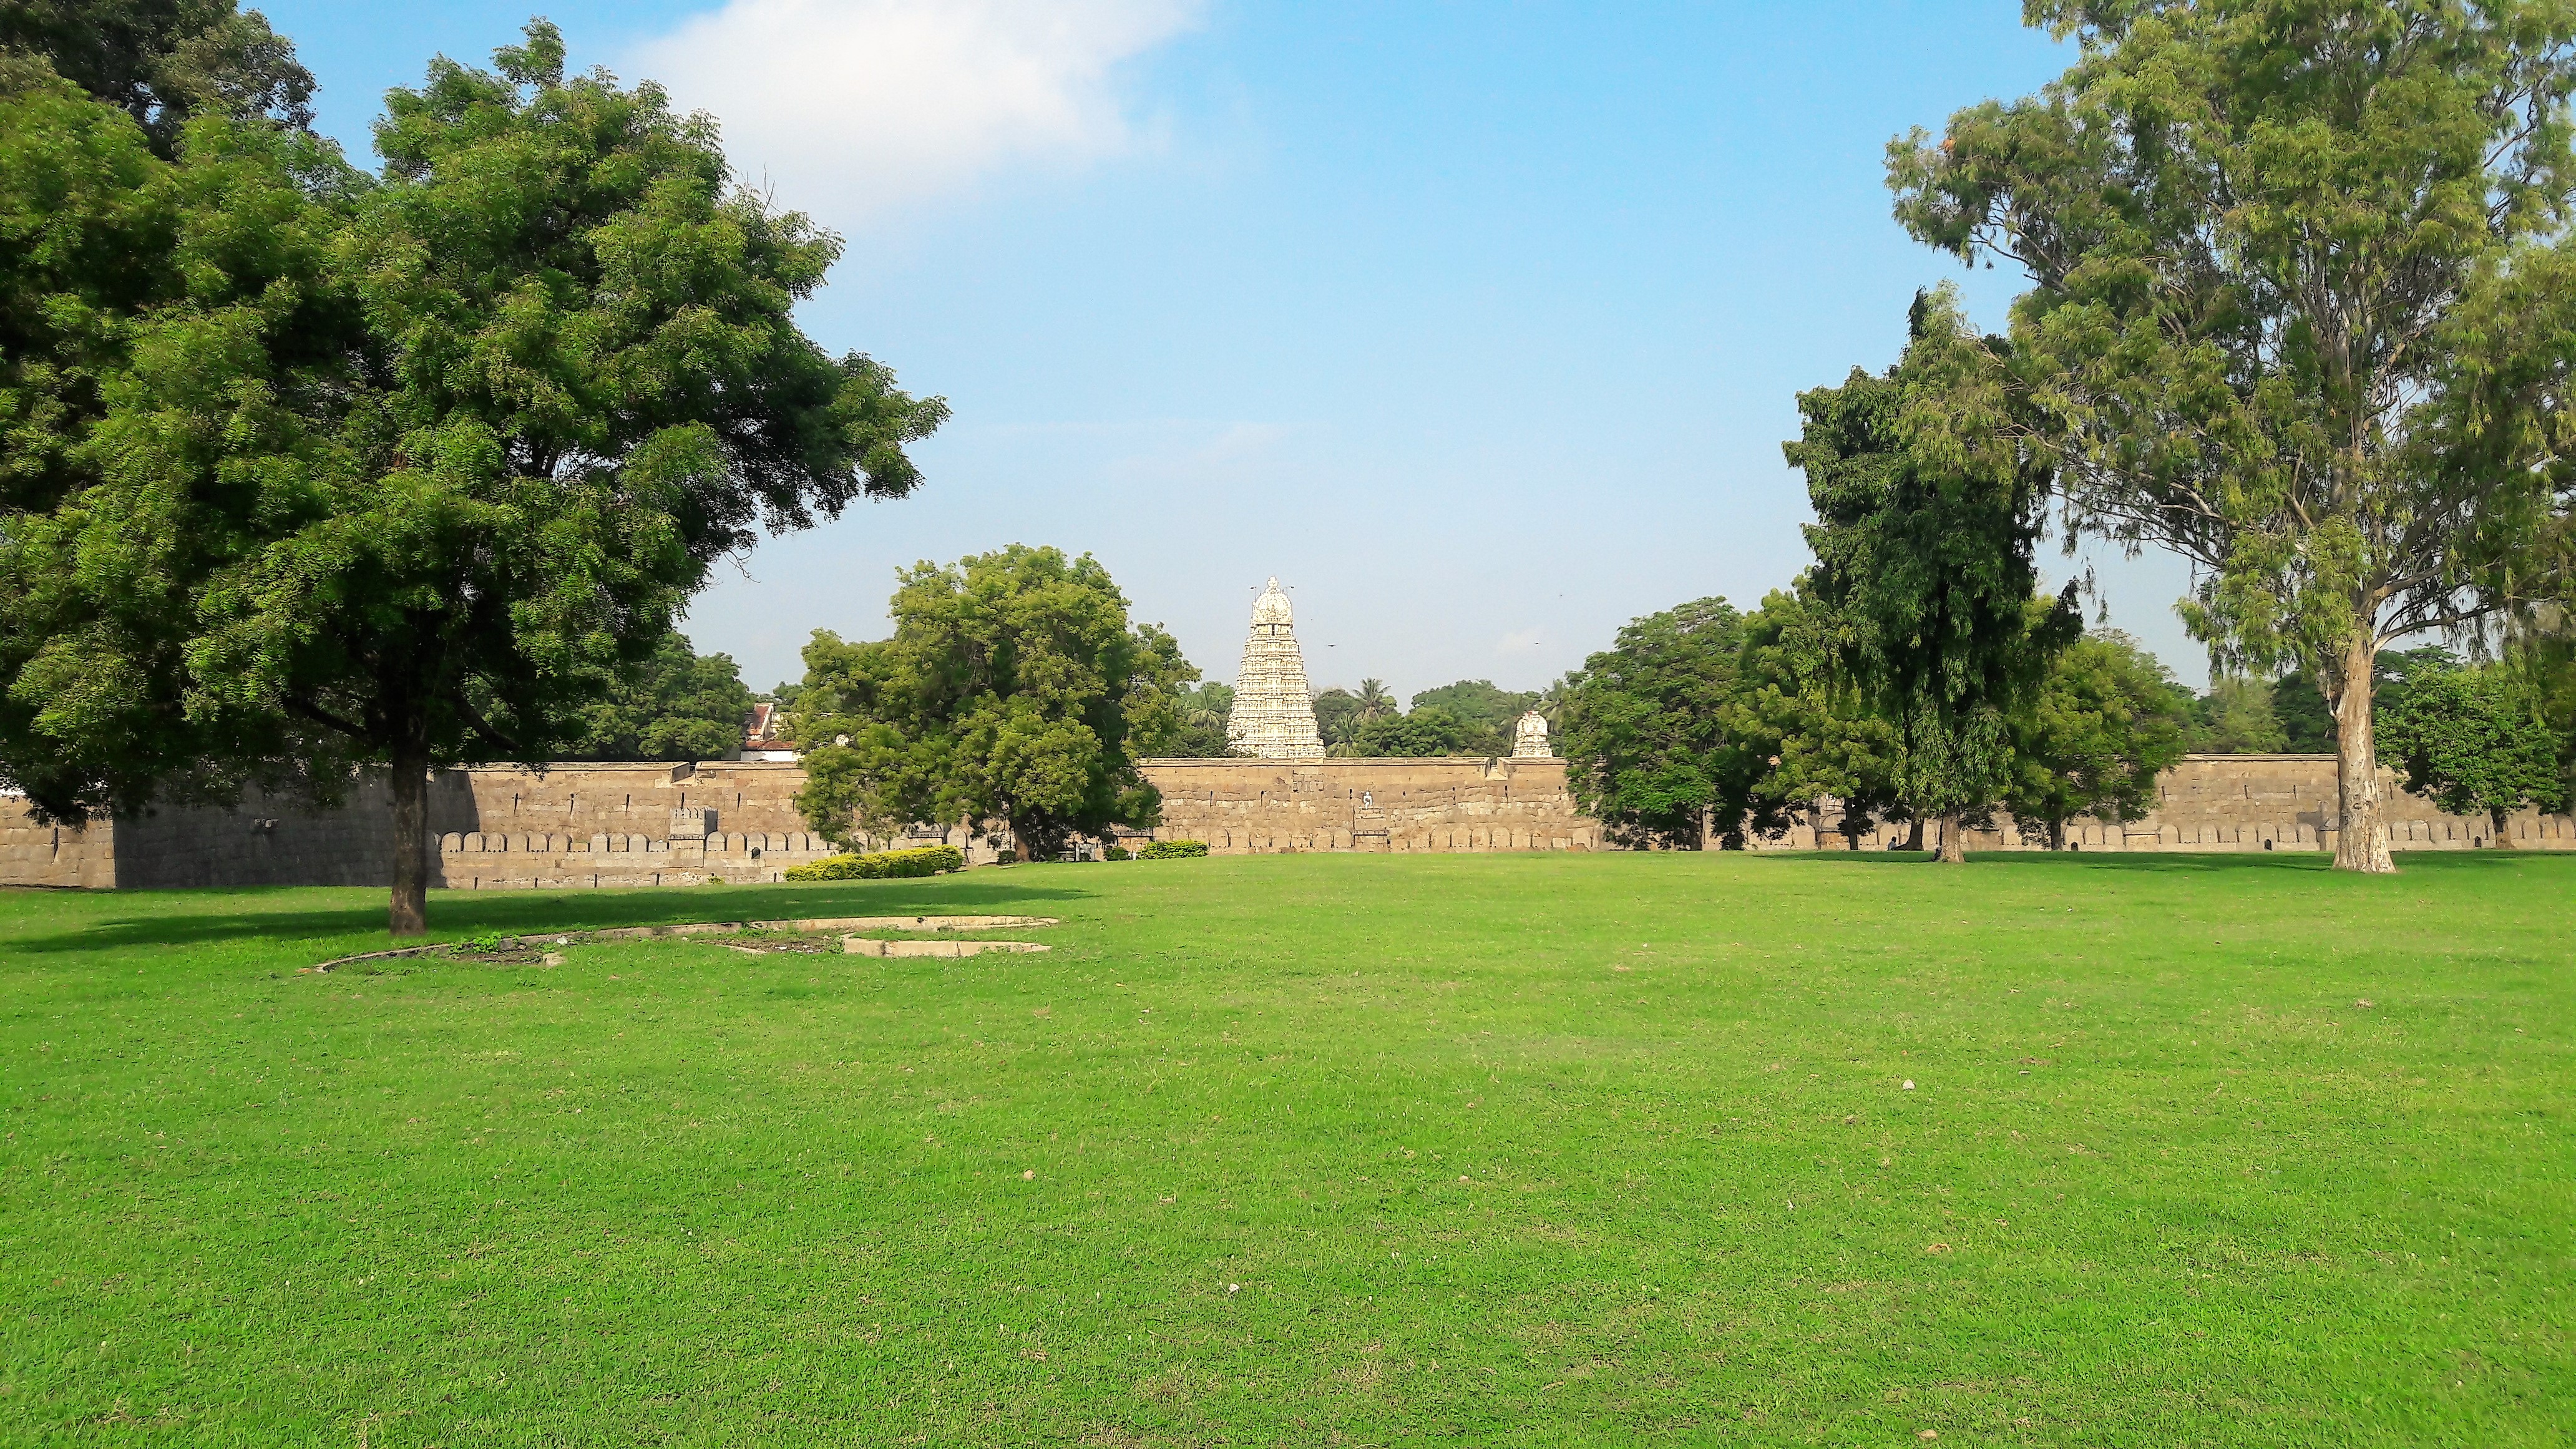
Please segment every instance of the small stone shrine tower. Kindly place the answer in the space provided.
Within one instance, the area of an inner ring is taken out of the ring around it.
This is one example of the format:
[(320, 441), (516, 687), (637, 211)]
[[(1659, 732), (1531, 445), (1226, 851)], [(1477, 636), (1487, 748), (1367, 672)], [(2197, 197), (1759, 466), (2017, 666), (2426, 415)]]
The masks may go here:
[(1518, 719), (1515, 730), (1514, 758), (1552, 758), (1546, 718), (1536, 710), (1531, 710)]
[(1238, 750), (1264, 759), (1311, 759), (1324, 757), (1299, 643), (1293, 633), (1291, 604), (1274, 576), (1255, 604), (1227, 729), (1228, 739)]

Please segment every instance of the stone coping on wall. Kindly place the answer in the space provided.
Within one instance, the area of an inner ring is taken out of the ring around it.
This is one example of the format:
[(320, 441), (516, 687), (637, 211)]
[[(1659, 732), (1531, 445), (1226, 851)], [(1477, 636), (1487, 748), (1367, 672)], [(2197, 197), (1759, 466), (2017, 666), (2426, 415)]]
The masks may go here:
[(2181, 757), (2185, 762), (2233, 762), (2334, 763), (2338, 757), (2332, 752), (2316, 753), (2278, 752), (2270, 753), (2188, 753)]
[(1317, 757), (1290, 759), (1243, 757), (1149, 757), (1135, 761), (1139, 769), (1214, 767), (1343, 768), (1347, 767), (1412, 768), (1441, 765), (1486, 766), (1497, 764), (1540, 766), (1563, 766), (1568, 762), (1559, 756), (1533, 757), (1472, 755), (1468, 756), (1403, 757)]
[(597, 771), (742, 770), (750, 771), (801, 770), (801, 764), (795, 760), (741, 759), (710, 759), (696, 762), (676, 761), (558, 761), (535, 767), (503, 763), (459, 765), (443, 768), (471, 772), (494, 771), (542, 776), (548, 774)]

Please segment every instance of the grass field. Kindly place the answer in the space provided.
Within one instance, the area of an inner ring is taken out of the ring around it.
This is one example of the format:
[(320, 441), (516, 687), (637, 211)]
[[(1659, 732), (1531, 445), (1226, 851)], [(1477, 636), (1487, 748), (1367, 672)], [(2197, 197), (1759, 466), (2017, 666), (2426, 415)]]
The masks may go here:
[(744, 954), (701, 939), (575, 946), (555, 969), (427, 961), (318, 977), (295, 968), (382, 942), (380, 892), (0, 893), (0, 1442), (231, 1445), (1031, 1444), (1857, 1444), (2536, 1445), (2576, 1442), (2576, 856), (2407, 856), (2396, 879), (2338, 878), (2307, 857), (2015, 856), (1950, 871), (1877, 856), (1308, 856), (990, 870), (930, 882), (432, 897), (441, 933), (960, 908), (1059, 916), (1050, 954), (942, 960)]

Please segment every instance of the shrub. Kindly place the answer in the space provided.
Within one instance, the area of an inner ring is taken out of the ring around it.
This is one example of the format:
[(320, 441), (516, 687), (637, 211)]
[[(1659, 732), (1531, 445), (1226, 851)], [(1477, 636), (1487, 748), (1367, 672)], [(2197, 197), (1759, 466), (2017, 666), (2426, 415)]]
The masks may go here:
[(1111, 843), (1104, 849), (1104, 858), (1109, 861), (1122, 861), (1134, 858), (1132, 853), (1119, 844)]
[(927, 877), (963, 868), (964, 856), (956, 846), (941, 844), (869, 854), (845, 854), (787, 869), (787, 880), (801, 882)]
[(1209, 853), (1207, 844), (1202, 841), (1180, 840), (1150, 842), (1135, 854), (1140, 860), (1205, 857)]

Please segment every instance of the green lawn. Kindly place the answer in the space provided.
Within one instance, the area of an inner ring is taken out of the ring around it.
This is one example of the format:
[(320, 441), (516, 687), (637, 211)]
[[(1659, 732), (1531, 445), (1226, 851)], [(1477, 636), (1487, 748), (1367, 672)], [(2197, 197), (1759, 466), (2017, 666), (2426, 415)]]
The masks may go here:
[(295, 967), (383, 943), (378, 893), (0, 893), (0, 1442), (372, 1445), (899, 1444), (1284, 1445), (1903, 1444), (2536, 1445), (2576, 1441), (2576, 856), (2408, 855), (2396, 879), (2334, 877), (2314, 857), (1999, 857), (1953, 871), (1880, 856), (1317, 856), (1020, 868), (924, 882), (431, 898), (441, 932), (934, 910), (1053, 914), (1052, 953), (955, 961), (743, 954), (702, 939), (575, 946), (557, 969), (401, 961), (379, 974), (300, 975)]

